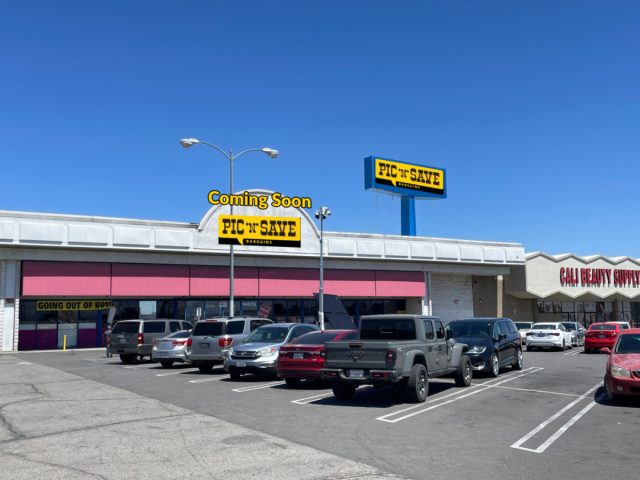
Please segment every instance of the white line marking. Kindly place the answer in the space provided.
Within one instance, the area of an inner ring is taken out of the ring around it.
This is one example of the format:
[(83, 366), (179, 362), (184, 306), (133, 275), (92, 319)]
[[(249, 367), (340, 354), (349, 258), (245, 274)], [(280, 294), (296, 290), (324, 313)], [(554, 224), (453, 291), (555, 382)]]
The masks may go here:
[(537, 449), (530, 449), (521, 446), (564, 413), (583, 400), (595, 390), (602, 386), (602, 382), (600, 382), (593, 387), (557, 412), (528, 433), (509, 447), (538, 453)]
[(131, 365), (121, 366), (121, 368), (128, 369), (147, 368), (158, 367), (158, 365), (154, 363), (144, 363), (146, 364)]
[(530, 389), (514, 387), (502, 386), (495, 386), (495, 388), (511, 390), (519, 391), (523, 391), (537, 393), (551, 394), (565, 396), (579, 397), (579, 394), (573, 394), (569, 393), (557, 392), (542, 390)]
[(433, 410), (440, 407), (457, 401), (487, 390), (499, 385), (543, 370), (545, 368), (539, 367), (535, 367), (535, 368), (525, 373), (508, 378), (500, 381), (495, 384), (486, 385), (487, 382), (470, 392), (452, 399), (445, 401), (424, 409), (416, 411), (392, 420), (388, 420), (388, 417), (394, 416), (407, 410), (400, 410), (402, 411), (392, 413), (376, 418), (378, 420), (390, 423), (395, 423), (425, 412)]
[(291, 401), (291, 403), (302, 405), (316, 401), (331, 396), (333, 396), (333, 392), (327, 392), (329, 393), (325, 393), (304, 398)]
[(32, 363), (33, 362), (21, 361), (23, 362), (18, 362), (17, 365), (31, 365)]
[[(569, 352), (562, 354), (565, 356), (570, 356), (577, 355), (583, 352), (580, 350), (576, 350), (574, 351)], [(576, 348), (578, 347), (573, 347)]]
[(182, 369), (182, 370), (165, 373), (162, 373), (156, 374), (156, 377), (163, 377), (193, 372), (198, 370), (198, 368), (189, 368), (187, 369)]
[(196, 384), (214, 381), (218, 381), (229, 377), (208, 377), (208, 378), (192, 380), (189, 381), (189, 383), (192, 383)]
[(235, 392), (241, 393), (260, 389), (267, 388), (274, 386), (281, 385), (285, 383), (284, 381), (276, 381), (272, 382), (269, 382), (269, 383), (253, 385), (236, 389), (231, 390)]
[(577, 414), (561, 427), (548, 439), (541, 446), (536, 449), (536, 453), (542, 453), (573, 425), (592, 408), (597, 404), (592, 401)]

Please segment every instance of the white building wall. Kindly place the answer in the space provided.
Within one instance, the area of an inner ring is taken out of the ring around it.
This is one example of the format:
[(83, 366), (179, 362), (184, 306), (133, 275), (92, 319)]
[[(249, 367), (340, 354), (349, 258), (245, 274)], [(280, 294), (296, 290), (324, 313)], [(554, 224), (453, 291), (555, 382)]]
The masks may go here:
[(13, 261), (2, 261), (0, 264), (0, 351), (13, 351), (17, 350), (18, 338), (18, 328), (19, 302), (17, 298), (19, 289), (20, 267), (19, 262)]
[(474, 316), (473, 309), (472, 276), (467, 275), (439, 274), (431, 273), (431, 290), (430, 294), (434, 316), (440, 317), (446, 323), (456, 319)]

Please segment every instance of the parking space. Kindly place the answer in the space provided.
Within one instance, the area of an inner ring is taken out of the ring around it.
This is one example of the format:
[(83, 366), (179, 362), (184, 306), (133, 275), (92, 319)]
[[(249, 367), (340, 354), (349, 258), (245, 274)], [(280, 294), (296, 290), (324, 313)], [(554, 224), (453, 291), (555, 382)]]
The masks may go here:
[[(41, 363), (152, 398), (355, 460), (410, 478), (424, 478), (422, 471), (428, 463), (430, 474), (469, 476), (479, 461), (487, 475), (496, 475), (517, 468), (524, 478), (554, 478), (575, 471), (606, 474), (599, 457), (615, 448), (616, 458), (624, 460), (619, 467), (623, 473), (636, 461), (632, 432), (638, 432), (637, 405), (633, 403), (613, 407), (604, 401), (601, 389), (606, 356), (588, 355), (575, 348), (572, 352), (526, 352), (524, 369), (520, 371), (505, 370), (496, 378), (476, 376), (471, 387), (458, 389), (451, 379), (436, 379), (430, 382), (429, 397), (424, 404), (406, 404), (394, 387), (360, 387), (351, 401), (337, 401), (326, 384), (305, 382), (294, 388), (277, 379), (247, 375), (234, 382), (220, 367), (205, 375), (188, 364), (166, 369), (149, 362), (125, 366), (116, 359), (104, 358), (103, 352), (24, 354), (22, 360)], [(567, 454), (581, 458), (579, 466), (568, 462)], [(616, 442), (619, 434), (630, 442)], [(587, 458), (582, 454), (589, 450), (594, 454)]]

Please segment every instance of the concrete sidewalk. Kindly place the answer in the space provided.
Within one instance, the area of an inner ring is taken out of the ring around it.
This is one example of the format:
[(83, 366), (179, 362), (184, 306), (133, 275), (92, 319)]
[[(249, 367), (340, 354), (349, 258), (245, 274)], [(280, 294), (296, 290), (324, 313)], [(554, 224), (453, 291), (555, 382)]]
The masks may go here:
[[(361, 479), (400, 478), (371, 467), (200, 414), (76, 376), (59, 370), (22, 360), (10, 355), (2, 355), (0, 359), (0, 477), (4, 479), (89, 479), (164, 479), (183, 478), (206, 479)], [(259, 415), (257, 410), (247, 415)], [(310, 426), (310, 430), (323, 426)]]

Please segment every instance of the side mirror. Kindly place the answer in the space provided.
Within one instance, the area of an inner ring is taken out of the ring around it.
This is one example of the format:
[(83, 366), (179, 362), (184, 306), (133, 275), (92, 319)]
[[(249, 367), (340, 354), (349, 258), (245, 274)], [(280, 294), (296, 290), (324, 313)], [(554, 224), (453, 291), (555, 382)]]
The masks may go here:
[(446, 339), (453, 339), (453, 332), (450, 330), (446, 330)]
[(604, 347), (600, 349), (600, 352), (606, 354), (610, 355), (611, 353), (611, 352), (610, 348), (606, 347)]
[(496, 339), (496, 341), (500, 341), (506, 339), (507, 337), (507, 335), (503, 333), (502, 333), (498, 334), (498, 335)]

